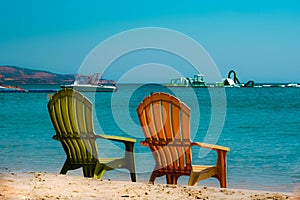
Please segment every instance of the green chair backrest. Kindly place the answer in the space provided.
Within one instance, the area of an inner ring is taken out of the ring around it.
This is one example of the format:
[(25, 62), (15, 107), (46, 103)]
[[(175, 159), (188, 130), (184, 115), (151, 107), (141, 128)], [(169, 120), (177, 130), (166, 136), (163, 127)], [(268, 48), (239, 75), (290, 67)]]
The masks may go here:
[(51, 120), (55, 129), (56, 134), (53, 138), (60, 141), (66, 153), (68, 158), (72, 164), (91, 164), (97, 162), (98, 154), (98, 150), (94, 133), (93, 118), (92, 103), (85, 97), (80, 93), (75, 90), (65, 88), (61, 90), (52, 96), (48, 104), (48, 108)]

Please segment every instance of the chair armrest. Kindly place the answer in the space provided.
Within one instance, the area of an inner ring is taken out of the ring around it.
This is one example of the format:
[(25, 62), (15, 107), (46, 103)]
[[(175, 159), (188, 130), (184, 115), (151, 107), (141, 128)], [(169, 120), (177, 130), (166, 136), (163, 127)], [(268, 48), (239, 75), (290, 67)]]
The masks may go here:
[(127, 142), (130, 142), (135, 143), (136, 141), (136, 139), (123, 137), (118, 136), (102, 135), (99, 134), (94, 136), (97, 138), (98, 138), (110, 140), (120, 142), (125, 142), (123, 143)]
[(210, 144), (198, 142), (193, 142), (192, 141), (191, 146), (197, 146), (210, 149), (215, 150), (219, 150), (229, 152), (230, 150), (230, 148), (222, 146)]

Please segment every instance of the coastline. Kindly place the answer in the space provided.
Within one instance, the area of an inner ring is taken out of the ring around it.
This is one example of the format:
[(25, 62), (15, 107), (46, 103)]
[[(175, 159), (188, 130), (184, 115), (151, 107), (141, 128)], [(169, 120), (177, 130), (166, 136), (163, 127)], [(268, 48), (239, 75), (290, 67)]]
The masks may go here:
[(160, 184), (150, 184), (139, 182), (134, 183), (125, 181), (121, 181), (99, 180), (91, 178), (85, 178), (81, 176), (74, 176), (53, 174), (44, 172), (35, 172), (13, 173), (8, 171), (8, 172), (0, 172), (0, 199), (221, 199), (228, 200), (234, 199), (238, 200), (247, 199), (274, 199), (278, 200), (285, 199), (300, 199), (300, 191), (292, 193), (269, 192), (265, 191), (251, 190), (229, 189), (216, 188), (201, 186), (172, 185)]

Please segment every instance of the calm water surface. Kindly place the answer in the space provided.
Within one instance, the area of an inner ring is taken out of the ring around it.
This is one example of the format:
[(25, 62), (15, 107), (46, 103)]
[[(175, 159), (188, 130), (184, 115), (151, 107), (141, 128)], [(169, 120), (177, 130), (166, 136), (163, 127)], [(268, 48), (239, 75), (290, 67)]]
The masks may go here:
[[(288, 192), (292, 192), (295, 185), (300, 183), (300, 88), (226, 88), (226, 104), (216, 104), (211, 103), (209, 90), (202, 88), (196, 89), (192, 92), (197, 96), (191, 97), (191, 92), (183, 88), (167, 88), (157, 85), (143, 86), (121, 85), (116, 93), (108, 93), (86, 94), (93, 101), (95, 114), (94, 119), (96, 133), (102, 133), (136, 138), (139, 143), (143, 138), (143, 134), (139, 125), (135, 109), (143, 98), (151, 92), (156, 91), (165, 91), (178, 94), (183, 101), (191, 108), (192, 115), (191, 120), (191, 136), (193, 141), (203, 141), (217, 138), (217, 144), (230, 147), (231, 151), (227, 154), (228, 172), (228, 183), (230, 188), (241, 188)], [(0, 113), (1, 117), (0, 128), (0, 168), (7, 168), (13, 171), (44, 171), (54, 173), (58, 173), (65, 159), (65, 154), (59, 142), (52, 139), (54, 132), (47, 110), (48, 99), (50, 94), (44, 93), (0, 93)], [(148, 148), (140, 146), (138, 142), (135, 148), (136, 166), (138, 173), (138, 181), (143, 182), (147, 181), (154, 166), (154, 162), (151, 153)], [(212, 104), (217, 107), (226, 107), (224, 126), (219, 136), (207, 133), (212, 117), (223, 117), (223, 112), (212, 115)], [(215, 156), (213, 152), (204, 152), (194, 147), (193, 152), (193, 163), (202, 165), (215, 163)], [(100, 156), (117, 156), (123, 147), (116, 144), (99, 141)], [(104, 178), (109, 178), (113, 180), (129, 180), (128, 172), (122, 171), (112, 171), (107, 173)], [(218, 182), (212, 178), (199, 183), (199, 185), (218, 186)], [(187, 184), (188, 177), (183, 177), (179, 179), (179, 184)], [(70, 173), (72, 175), (82, 175), (81, 171), (77, 170)], [(213, 89), (215, 95), (222, 94), (221, 89)], [(165, 183), (165, 178), (157, 178), (157, 182)], [(57, 88), (57, 86), (48, 86)]]

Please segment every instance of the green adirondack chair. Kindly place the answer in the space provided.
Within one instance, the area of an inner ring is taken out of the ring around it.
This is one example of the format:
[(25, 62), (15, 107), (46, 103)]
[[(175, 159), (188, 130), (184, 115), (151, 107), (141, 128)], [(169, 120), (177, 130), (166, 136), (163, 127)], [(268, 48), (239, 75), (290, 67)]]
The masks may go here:
[[(116, 136), (101, 135), (97, 135), (94, 133), (92, 103), (84, 96), (76, 90), (68, 89), (65, 88), (59, 91), (52, 96), (48, 104), (48, 109), (52, 123), (56, 132), (52, 139), (60, 141), (67, 156), (66, 160), (59, 174), (66, 174), (68, 170), (74, 170), (82, 167), (84, 177), (92, 177), (101, 179), (105, 172), (109, 170), (113, 170), (119, 168), (127, 168), (130, 172), (132, 182), (136, 182), (135, 164), (134, 155), (134, 145), (137, 140), (134, 139)], [(124, 157), (120, 158), (98, 158), (98, 149), (96, 139), (100, 139), (111, 140), (111, 141), (124, 143), (125, 146)]]

